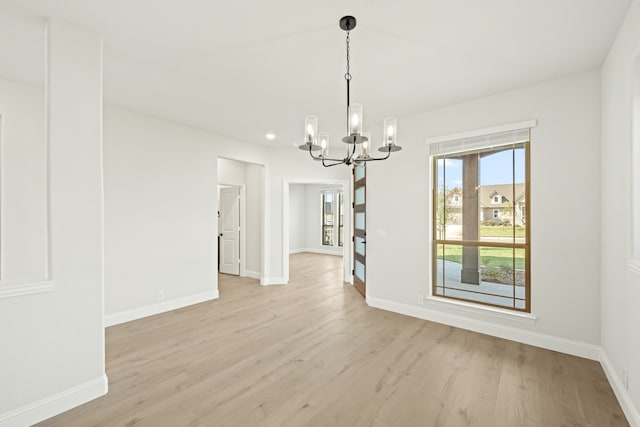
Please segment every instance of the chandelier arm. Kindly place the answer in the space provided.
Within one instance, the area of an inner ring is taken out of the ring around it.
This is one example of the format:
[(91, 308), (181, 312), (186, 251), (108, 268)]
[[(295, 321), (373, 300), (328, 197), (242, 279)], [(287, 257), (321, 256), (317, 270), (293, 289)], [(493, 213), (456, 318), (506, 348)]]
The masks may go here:
[[(309, 149), (309, 153), (311, 157), (315, 160), (322, 161), (326, 168), (325, 161), (327, 161), (338, 162), (335, 164), (340, 164), (344, 163), (344, 159), (329, 158), (327, 157), (321, 156), (323, 155), (314, 156), (312, 151), (313, 150)], [(330, 165), (328, 166), (334, 166), (332, 165), (334, 164)]]
[(331, 167), (339, 165), (344, 164), (344, 162), (343, 160), (333, 159), (326, 159), (329, 160), (334, 161), (334, 163), (328, 164), (325, 161), (325, 159), (322, 160), (322, 165), (325, 167)]
[(361, 161), (365, 162), (365, 163), (369, 161), (380, 161), (385, 160), (389, 158), (391, 154), (391, 150), (389, 150), (386, 156), (377, 158), (375, 157), (370, 157), (365, 159), (361, 159)]
[(309, 151), (308, 149), (309, 155), (310, 155), (312, 159), (317, 160), (321, 160), (322, 156), (321, 155), (317, 156), (317, 157), (313, 155), (313, 153), (311, 149), (311, 147), (309, 147)]

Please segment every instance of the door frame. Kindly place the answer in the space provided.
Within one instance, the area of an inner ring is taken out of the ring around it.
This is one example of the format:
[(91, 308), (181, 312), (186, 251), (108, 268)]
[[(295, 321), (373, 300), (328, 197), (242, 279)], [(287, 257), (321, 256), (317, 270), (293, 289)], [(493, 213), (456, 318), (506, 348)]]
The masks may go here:
[(282, 262), (283, 280), (286, 285), (289, 281), (289, 255), (290, 247), (289, 243), (290, 233), (290, 220), (289, 216), (290, 202), (290, 184), (308, 184), (342, 186), (343, 196), (343, 202), (345, 209), (344, 241), (342, 249), (343, 253), (343, 280), (348, 283), (353, 284), (352, 265), (353, 267), (352, 241), (353, 227), (351, 215), (345, 215), (348, 207), (351, 214), (352, 190), (352, 179), (283, 179), (282, 198), (282, 216), (283, 220), (282, 241)]
[[(218, 190), (223, 187), (234, 187), (239, 188), (240, 198), (240, 220), (239, 224), (240, 228), (240, 235), (239, 239), (240, 251), (240, 277), (246, 277), (246, 184), (234, 184), (218, 182)], [(216, 221), (217, 237), (221, 231), (217, 227), (217, 223)], [(218, 207), (217, 211), (219, 212), (220, 208), (219, 203), (219, 191), (218, 194)]]
[[(358, 185), (356, 187), (356, 168), (361, 166), (355, 163), (352, 172), (352, 182), (354, 202), (352, 206), (353, 226), (353, 262), (354, 266), (352, 271), (353, 275), (353, 280), (354, 286), (358, 291), (366, 300), (367, 296), (366, 287), (367, 276), (366, 269), (366, 256), (367, 252), (366, 243), (367, 238), (366, 233), (367, 226), (366, 222), (367, 210), (366, 211), (367, 197), (366, 191), (367, 183), (367, 177), (366, 162), (362, 166), (365, 175), (358, 181)], [(360, 205), (356, 205), (355, 201), (356, 199), (355, 194), (357, 189), (363, 188), (365, 193), (364, 202)], [(356, 263), (357, 261), (364, 266), (365, 271), (364, 276), (364, 280), (360, 280), (355, 274)], [(363, 213), (365, 218), (364, 229), (358, 229), (356, 226), (356, 222), (355, 218), (357, 213)], [(364, 255), (356, 253), (356, 248), (355, 239), (359, 238), (364, 240)]]

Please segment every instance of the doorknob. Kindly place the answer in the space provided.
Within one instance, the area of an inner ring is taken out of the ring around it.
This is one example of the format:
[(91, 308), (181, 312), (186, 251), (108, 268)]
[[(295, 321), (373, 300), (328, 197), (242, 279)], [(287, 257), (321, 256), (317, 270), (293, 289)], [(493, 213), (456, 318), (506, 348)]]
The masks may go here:
[(223, 233), (219, 233), (219, 237), (223, 237)]

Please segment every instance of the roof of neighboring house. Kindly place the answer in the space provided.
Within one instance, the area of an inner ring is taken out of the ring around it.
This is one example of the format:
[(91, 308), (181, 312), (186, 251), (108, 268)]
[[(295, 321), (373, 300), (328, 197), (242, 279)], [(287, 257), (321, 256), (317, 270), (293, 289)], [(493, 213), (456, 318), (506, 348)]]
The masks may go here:
[[(486, 208), (503, 208), (509, 203), (513, 203), (513, 200), (520, 202), (526, 200), (525, 193), (525, 183), (518, 183), (514, 185), (510, 184), (504, 184), (480, 186), (479, 189), (479, 198), (480, 206)], [(496, 194), (504, 197), (504, 203), (492, 203), (491, 198)], [(515, 193), (515, 200), (514, 197), (514, 191)]]

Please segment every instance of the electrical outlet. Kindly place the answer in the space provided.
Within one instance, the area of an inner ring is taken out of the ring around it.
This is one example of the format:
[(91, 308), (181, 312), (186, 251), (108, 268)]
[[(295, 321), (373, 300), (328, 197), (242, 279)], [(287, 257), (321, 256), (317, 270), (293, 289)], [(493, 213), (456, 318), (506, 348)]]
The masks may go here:
[(164, 291), (159, 291), (157, 295), (157, 301), (159, 302), (164, 301), (165, 297), (165, 295)]
[(628, 371), (626, 368), (623, 368), (622, 373), (622, 379), (625, 389), (627, 389), (629, 388), (629, 384)]

